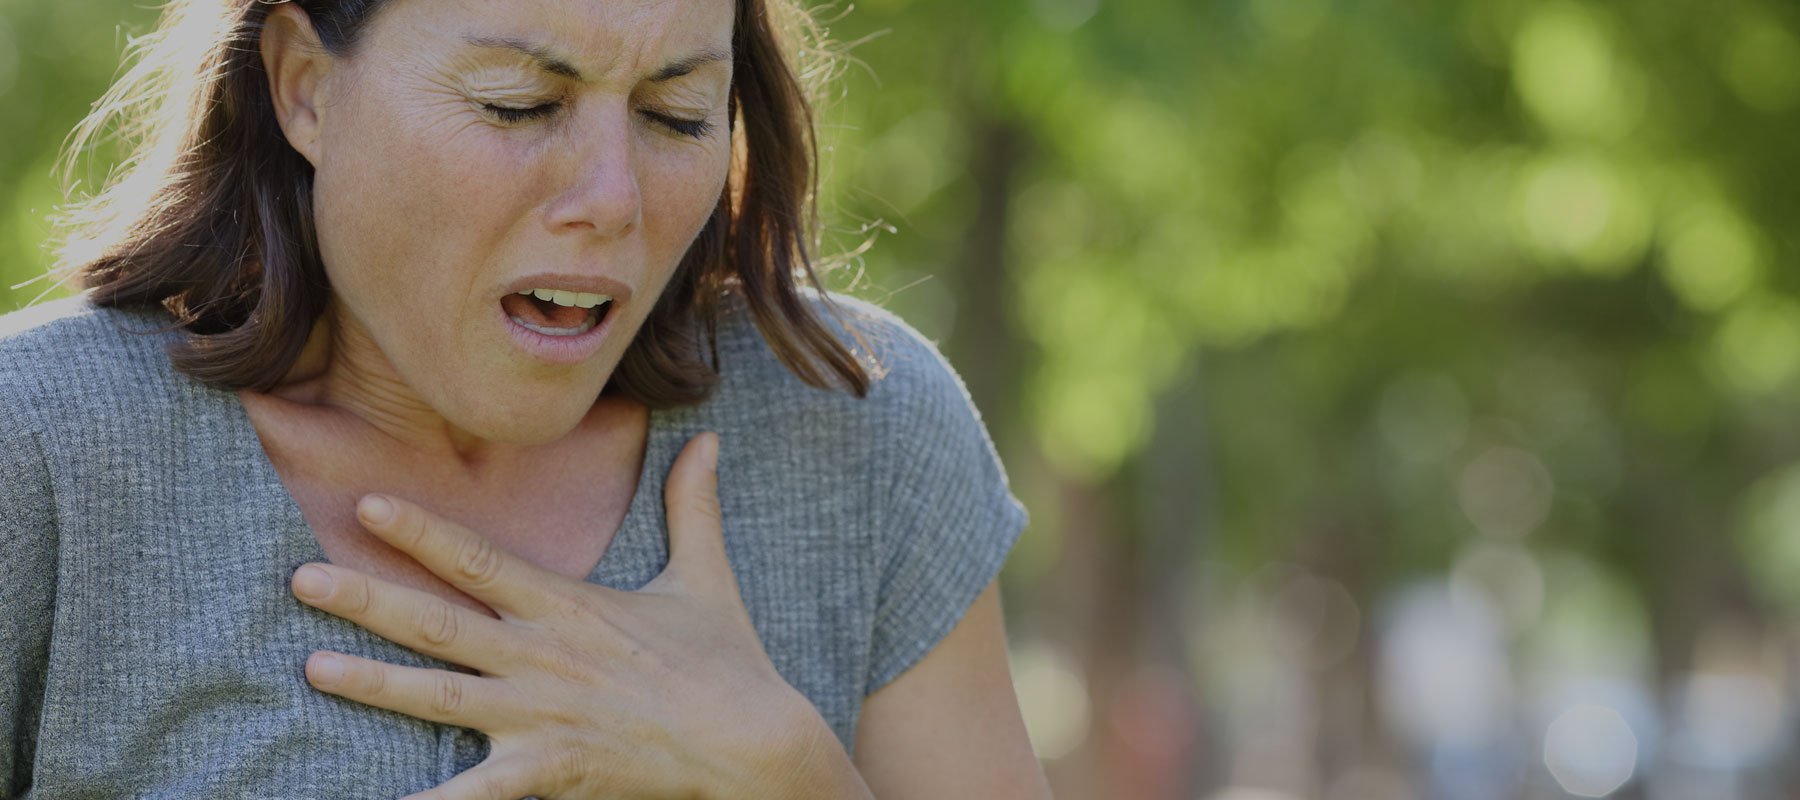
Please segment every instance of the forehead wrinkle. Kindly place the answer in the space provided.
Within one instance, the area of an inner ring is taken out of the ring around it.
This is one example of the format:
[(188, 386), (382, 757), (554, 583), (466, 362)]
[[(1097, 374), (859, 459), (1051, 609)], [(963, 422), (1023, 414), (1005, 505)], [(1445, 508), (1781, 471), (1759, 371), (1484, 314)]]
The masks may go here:
[(463, 41), (472, 46), (513, 51), (531, 60), (539, 69), (552, 74), (585, 82), (588, 80), (579, 69), (572, 65), (549, 46), (518, 38), (469, 34), (464, 34)]
[[(551, 46), (516, 38), (467, 34), (462, 38), (467, 44), (480, 48), (509, 50), (529, 59), (542, 71), (581, 82), (589, 82), (589, 78)], [(652, 83), (664, 83), (690, 74), (701, 67), (717, 62), (728, 62), (733, 58), (729, 52), (708, 47), (662, 66), (655, 72), (644, 77)]]
[[(513, 51), (545, 72), (582, 82), (596, 82), (628, 67), (637, 74), (617, 76), (618, 80), (665, 82), (684, 76), (713, 61), (731, 62), (729, 38), (722, 47), (709, 41), (670, 55), (668, 63), (647, 63), (673, 38), (680, 35), (688, 0), (636, 2), (608, 2), (530, 3), (537, 9), (527, 15), (539, 31), (526, 30), (520, 35), (490, 35), (472, 32), (462, 38), (470, 44)], [(504, 0), (509, 5), (516, 3), (520, 0)], [(658, 13), (672, 8), (673, 13)]]

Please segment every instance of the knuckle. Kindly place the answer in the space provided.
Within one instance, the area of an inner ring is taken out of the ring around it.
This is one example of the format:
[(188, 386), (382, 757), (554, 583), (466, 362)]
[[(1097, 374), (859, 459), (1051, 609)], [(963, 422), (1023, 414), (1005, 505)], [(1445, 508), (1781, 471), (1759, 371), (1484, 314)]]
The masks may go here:
[(449, 647), (459, 638), (459, 623), (455, 612), (448, 603), (438, 599), (433, 599), (423, 604), (416, 625), (419, 634), (424, 641), (438, 647)]
[(498, 777), (488, 774), (483, 774), (477, 778), (477, 796), (483, 800), (506, 800), (505, 790)]
[(478, 797), (482, 800), (513, 800), (522, 794), (521, 787), (517, 786), (517, 780), (509, 779), (505, 770), (500, 768), (496, 764), (496, 768), (487, 770), (481, 773), (478, 789), (481, 793)]
[(665, 503), (672, 508), (683, 508), (693, 514), (712, 519), (722, 519), (722, 506), (717, 494), (712, 491), (695, 491), (682, 489), (671, 483), (665, 489)]
[[(387, 676), (385, 668), (378, 666), (373, 668), (357, 670), (364, 674), (360, 682), (365, 693), (371, 697), (381, 697), (385, 695), (387, 690)], [(350, 672), (350, 667), (346, 666), (346, 671)]]
[(564, 740), (547, 749), (544, 755), (550, 774), (563, 777), (580, 775), (585, 761), (585, 756), (578, 746), (571, 742)]
[(560, 619), (585, 621), (603, 617), (601, 605), (585, 593), (571, 593), (557, 592), (551, 600), (550, 611)]
[(541, 724), (552, 729), (578, 729), (593, 722), (592, 717), (572, 704), (566, 703), (548, 703), (538, 708), (535, 719), (542, 720)]
[(456, 560), (456, 568), (460, 576), (472, 585), (479, 586), (491, 585), (498, 577), (501, 566), (500, 554), (495, 546), (483, 537), (469, 537), (459, 548)]
[(455, 677), (445, 676), (436, 679), (431, 696), (431, 708), (434, 713), (443, 716), (453, 716), (461, 712), (465, 702), (463, 682)]
[(535, 665), (556, 676), (572, 682), (585, 683), (592, 679), (586, 658), (569, 646), (560, 644), (539, 646), (533, 653), (532, 660)]
[(416, 552), (425, 545), (429, 537), (430, 531), (427, 521), (402, 504), (396, 504), (396, 518), (391, 524), (397, 538), (402, 541), (409, 552)]
[(722, 509), (719, 501), (716, 496), (704, 495), (694, 499), (693, 504), (696, 512), (711, 520), (722, 520)]
[(344, 595), (344, 609), (346, 613), (356, 616), (368, 615), (374, 604), (372, 587), (367, 577), (357, 576), (349, 580)]

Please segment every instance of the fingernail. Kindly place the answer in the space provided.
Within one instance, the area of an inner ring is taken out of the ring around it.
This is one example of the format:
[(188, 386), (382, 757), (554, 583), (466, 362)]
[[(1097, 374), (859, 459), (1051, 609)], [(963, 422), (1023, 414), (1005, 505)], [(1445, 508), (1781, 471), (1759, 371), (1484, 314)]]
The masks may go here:
[(323, 684), (335, 684), (343, 678), (344, 666), (341, 660), (334, 656), (325, 655), (315, 659), (310, 671), (314, 681)]
[(370, 495), (362, 500), (359, 511), (363, 519), (370, 524), (383, 525), (391, 521), (394, 515), (394, 504), (382, 495)]
[(716, 472), (718, 463), (719, 453), (720, 439), (717, 433), (712, 433), (708, 441), (703, 447), (706, 451), (706, 459), (710, 467)]
[(306, 566), (297, 571), (293, 579), (293, 586), (296, 594), (304, 598), (314, 600), (322, 599), (330, 593), (333, 587), (333, 581), (329, 574), (324, 570), (314, 566)]

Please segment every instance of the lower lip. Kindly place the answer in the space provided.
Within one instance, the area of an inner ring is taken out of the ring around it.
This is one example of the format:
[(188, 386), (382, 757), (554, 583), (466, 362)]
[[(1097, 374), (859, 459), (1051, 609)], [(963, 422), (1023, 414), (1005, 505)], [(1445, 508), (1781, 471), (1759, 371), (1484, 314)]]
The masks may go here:
[(572, 336), (554, 336), (538, 333), (515, 323), (500, 304), (496, 303), (495, 307), (502, 323), (509, 331), (514, 341), (519, 347), (539, 360), (548, 363), (566, 366), (576, 365), (591, 359), (603, 345), (605, 337), (618, 317), (617, 301), (607, 305), (606, 314), (595, 327), (581, 334)]

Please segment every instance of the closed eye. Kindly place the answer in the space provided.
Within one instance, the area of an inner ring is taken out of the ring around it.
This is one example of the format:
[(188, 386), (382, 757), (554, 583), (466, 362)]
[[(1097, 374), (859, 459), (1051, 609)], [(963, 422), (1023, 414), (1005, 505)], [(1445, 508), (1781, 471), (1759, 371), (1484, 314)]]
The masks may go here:
[[(513, 107), (484, 103), (481, 108), (507, 125), (515, 125), (551, 116), (561, 109), (562, 102), (555, 102), (529, 107)], [(703, 139), (713, 131), (715, 125), (706, 119), (690, 119), (653, 111), (642, 111), (645, 117), (680, 135), (696, 139)]]
[(489, 103), (483, 103), (482, 108), (489, 113), (506, 124), (517, 124), (550, 116), (561, 108), (561, 102), (557, 102), (522, 108), (496, 105)]
[(697, 139), (704, 138), (713, 131), (713, 123), (704, 119), (689, 119), (651, 111), (643, 111), (644, 116), (660, 124), (678, 134)]

